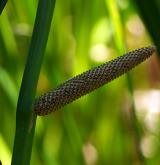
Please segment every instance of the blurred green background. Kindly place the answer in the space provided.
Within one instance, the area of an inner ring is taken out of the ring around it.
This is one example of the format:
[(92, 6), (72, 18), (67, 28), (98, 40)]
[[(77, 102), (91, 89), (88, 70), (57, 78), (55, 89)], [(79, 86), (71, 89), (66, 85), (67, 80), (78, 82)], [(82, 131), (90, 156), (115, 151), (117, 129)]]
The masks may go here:
[[(110, 165), (138, 165), (142, 164), (155, 165), (160, 163), (160, 159), (159, 155), (160, 151), (160, 110), (159, 71), (156, 54), (128, 74), (123, 76), (92, 93), (78, 100), (56, 112), (44, 117), (38, 117), (32, 154), (31, 165), (35, 164), (42, 165)], [(125, 0), (57, 0), (53, 20), (46, 51), (37, 89), (37, 96), (55, 87), (63, 81), (92, 67), (110, 60), (131, 50), (145, 46), (150, 45), (152, 41), (151, 37), (148, 33), (138, 13), (136, 5), (133, 1)], [(0, 159), (4, 165), (10, 164), (11, 160), (14, 139), (16, 115), (16, 106), (19, 90), (24, 69), (36, 13), (37, 1), (29, 0), (13, 0), (8, 2), (5, 9), (0, 17)], [(160, 4), (156, 4), (160, 9)]]

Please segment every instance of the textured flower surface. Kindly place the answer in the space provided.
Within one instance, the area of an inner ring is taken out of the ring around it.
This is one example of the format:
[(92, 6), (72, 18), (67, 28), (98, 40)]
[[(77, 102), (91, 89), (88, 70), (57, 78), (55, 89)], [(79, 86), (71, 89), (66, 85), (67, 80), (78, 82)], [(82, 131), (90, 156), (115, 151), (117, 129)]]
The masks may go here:
[(92, 69), (87, 71), (68, 80), (63, 83), (55, 89), (51, 91), (46, 93), (38, 98), (36, 100), (33, 107), (37, 115), (42, 115), (40, 116), (46, 115), (62, 107), (67, 104), (68, 104), (86, 94), (100, 87), (116, 78), (130, 70), (145, 60), (149, 57), (156, 51), (156, 47), (154, 46), (149, 46), (147, 47), (142, 48), (126, 53), (126, 54), (115, 59), (109, 62), (103, 64), (97, 67), (92, 68)]

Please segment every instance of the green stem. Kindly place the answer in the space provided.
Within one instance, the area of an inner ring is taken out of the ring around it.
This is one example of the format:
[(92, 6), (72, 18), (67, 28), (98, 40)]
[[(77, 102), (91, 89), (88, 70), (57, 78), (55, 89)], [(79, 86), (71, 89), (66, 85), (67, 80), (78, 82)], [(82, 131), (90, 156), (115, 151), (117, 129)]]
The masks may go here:
[(36, 120), (36, 116), (32, 109), (32, 104), (35, 97), (37, 83), (43, 57), (45, 50), (49, 32), (51, 23), (56, 0), (39, 0), (39, 1), (36, 18), (33, 33), (29, 51), (26, 65), (22, 81), (19, 97), (17, 106), (16, 121), (16, 129), (14, 145), (13, 152), (12, 161), (12, 165), (27, 165), (30, 163), (30, 159), (31, 155), (33, 139), (35, 128)]
[(146, 1), (142, 0), (133, 0), (133, 1), (138, 9), (139, 12), (141, 17), (142, 18), (144, 23), (154, 42), (157, 47), (158, 53), (159, 51), (158, 55), (160, 55), (160, 51), (159, 40), (160, 32), (159, 27), (160, 29), (160, 23), (159, 19), (160, 15), (160, 11), (158, 7), (158, 5), (156, 1), (145, 0)]
[(8, 0), (0, 0), (0, 15), (4, 9), (6, 4)]
[(136, 110), (134, 100), (134, 91), (133, 87), (132, 78), (130, 73), (128, 73), (126, 77), (127, 79), (128, 88), (130, 96), (131, 103), (130, 116), (130, 124), (129, 122), (130, 128), (129, 126), (131, 134), (131, 135), (133, 138), (134, 143), (135, 147), (135, 155), (137, 159), (137, 162), (142, 165), (146, 164), (145, 161), (145, 159), (142, 153), (140, 148), (141, 136), (140, 124), (139, 124), (136, 114)]

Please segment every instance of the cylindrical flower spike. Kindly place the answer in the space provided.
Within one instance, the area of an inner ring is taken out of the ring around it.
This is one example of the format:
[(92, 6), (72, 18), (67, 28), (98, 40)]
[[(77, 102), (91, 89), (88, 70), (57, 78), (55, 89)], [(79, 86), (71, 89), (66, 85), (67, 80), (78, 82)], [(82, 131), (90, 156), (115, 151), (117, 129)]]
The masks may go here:
[(46, 115), (64, 106), (65, 105), (70, 103), (84, 95), (100, 87), (116, 78), (130, 70), (140, 63), (147, 59), (149, 57), (156, 51), (156, 47), (154, 46), (149, 46), (147, 47), (142, 48), (126, 53), (126, 54), (115, 59), (109, 62), (103, 64), (97, 67), (92, 68), (92, 69), (74, 77), (66, 81), (62, 84), (52, 91), (48, 92), (41, 96), (37, 99), (36, 100), (33, 107), (36, 114), (41, 116)]

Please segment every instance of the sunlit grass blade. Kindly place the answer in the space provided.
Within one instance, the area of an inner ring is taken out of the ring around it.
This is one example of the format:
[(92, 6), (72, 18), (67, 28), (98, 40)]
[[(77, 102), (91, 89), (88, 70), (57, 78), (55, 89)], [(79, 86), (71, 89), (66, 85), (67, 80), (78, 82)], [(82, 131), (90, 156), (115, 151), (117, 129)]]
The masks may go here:
[(7, 70), (4, 70), (1, 66), (0, 68), (0, 85), (3, 89), (8, 97), (10, 102), (12, 103), (13, 107), (15, 107), (17, 99), (18, 93), (16, 86), (15, 86), (13, 81), (10, 76), (6, 71)]

